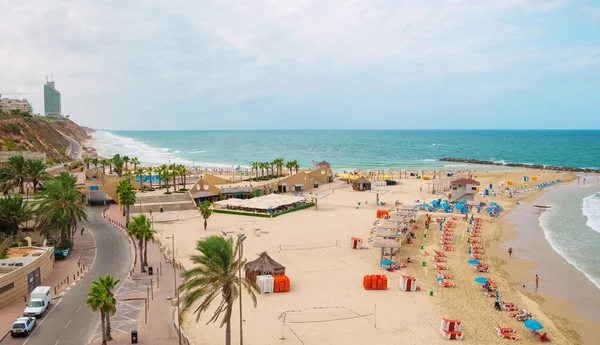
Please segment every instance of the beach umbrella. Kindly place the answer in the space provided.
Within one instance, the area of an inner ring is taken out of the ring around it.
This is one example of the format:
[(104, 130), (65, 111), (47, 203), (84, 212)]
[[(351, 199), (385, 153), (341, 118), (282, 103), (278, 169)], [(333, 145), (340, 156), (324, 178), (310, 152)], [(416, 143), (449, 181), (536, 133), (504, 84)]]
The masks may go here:
[(529, 319), (531, 320), (525, 320), (524, 323), (525, 327), (531, 330), (540, 330), (544, 328), (537, 320)]
[(480, 261), (475, 259), (471, 259), (467, 261), (468, 263), (472, 265), (476, 265), (480, 264)]
[(482, 276), (475, 278), (474, 281), (478, 283), (483, 284), (489, 281), (488, 280), (488, 279), (484, 277), (480, 277)]

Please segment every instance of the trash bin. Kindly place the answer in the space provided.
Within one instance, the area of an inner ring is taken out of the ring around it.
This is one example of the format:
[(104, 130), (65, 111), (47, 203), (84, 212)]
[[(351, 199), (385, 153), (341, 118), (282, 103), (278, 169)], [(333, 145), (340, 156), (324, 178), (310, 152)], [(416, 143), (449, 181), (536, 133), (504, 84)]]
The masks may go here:
[(422, 267), (426, 267), (427, 265), (427, 264), (424, 260), (422, 263)]
[(434, 292), (433, 290), (430, 290), (429, 293), (430, 296), (433, 296)]
[(148, 266), (148, 273), (149, 275), (153, 275), (153, 268), (152, 266)]
[(131, 333), (131, 343), (133, 344), (137, 344), (138, 342), (138, 334), (137, 330), (132, 330)]

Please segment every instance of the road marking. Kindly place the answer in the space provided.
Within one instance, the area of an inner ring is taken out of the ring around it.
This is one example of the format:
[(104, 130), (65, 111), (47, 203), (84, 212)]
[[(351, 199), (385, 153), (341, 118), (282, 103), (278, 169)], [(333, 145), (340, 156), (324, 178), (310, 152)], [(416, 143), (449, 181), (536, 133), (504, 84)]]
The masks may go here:
[(69, 320), (69, 321), (64, 328), (65, 329), (69, 326), (72, 321), (73, 320)]
[(62, 300), (62, 298), (60, 298), (56, 303), (52, 309), (48, 312), (46, 314), (42, 320), (38, 323), (36, 323), (36, 326), (24, 342), (23, 345), (26, 345), (31, 338), (32, 335), (38, 330), (41, 325), (58, 306), (58, 305)]
[(77, 312), (81, 309), (83, 305), (80, 305), (76, 312)]
[(58, 339), (55, 343), (55, 345), (56, 345), (60, 342), (59, 341)]

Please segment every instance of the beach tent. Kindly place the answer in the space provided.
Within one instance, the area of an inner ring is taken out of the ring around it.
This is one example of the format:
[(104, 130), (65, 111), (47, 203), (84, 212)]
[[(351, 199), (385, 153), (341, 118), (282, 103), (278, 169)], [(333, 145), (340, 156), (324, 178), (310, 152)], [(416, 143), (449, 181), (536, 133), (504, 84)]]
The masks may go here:
[(365, 178), (363, 177), (360, 178), (352, 182), (353, 190), (358, 191), (372, 190), (371, 189), (371, 182)]
[(352, 249), (360, 249), (362, 245), (362, 239), (360, 238), (352, 237), (350, 242), (351, 248)]
[(441, 330), (451, 332), (455, 332), (462, 331), (462, 321), (460, 320), (455, 320), (442, 318), (441, 325)]
[(281, 275), (285, 274), (285, 267), (274, 260), (265, 251), (261, 253), (260, 252), (259, 256), (256, 260), (246, 263), (245, 268), (245, 274), (246, 278), (256, 283), (257, 276), (266, 275)]
[(260, 294), (273, 293), (274, 291), (274, 277), (271, 275), (260, 275), (256, 277), (257, 281), (257, 286), (258, 284)]
[(401, 290), (407, 292), (405, 291), (415, 292), (417, 286), (415, 277), (409, 276), (401, 275), (400, 282), (400, 286)]

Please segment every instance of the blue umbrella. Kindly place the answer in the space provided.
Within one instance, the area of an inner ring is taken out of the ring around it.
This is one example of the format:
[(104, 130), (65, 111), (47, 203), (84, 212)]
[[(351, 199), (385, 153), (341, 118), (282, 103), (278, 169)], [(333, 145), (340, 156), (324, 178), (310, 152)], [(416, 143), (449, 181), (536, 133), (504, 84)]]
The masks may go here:
[(471, 259), (467, 261), (469, 264), (476, 265), (480, 264), (480, 261), (475, 259)]
[(531, 330), (540, 330), (544, 328), (537, 320), (529, 319), (531, 320), (525, 320), (524, 323), (525, 327)]
[(489, 281), (488, 280), (488, 279), (484, 277), (478, 277), (474, 279), (475, 282), (483, 284)]
[(391, 265), (392, 263), (392, 261), (390, 260), (382, 260), (381, 263), (381, 265)]

